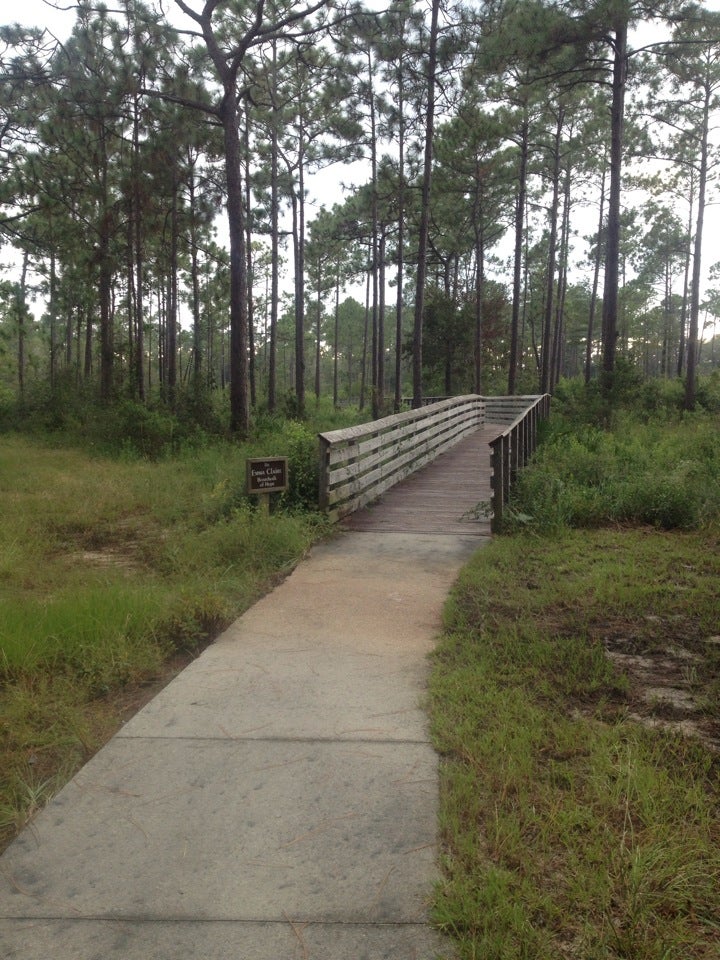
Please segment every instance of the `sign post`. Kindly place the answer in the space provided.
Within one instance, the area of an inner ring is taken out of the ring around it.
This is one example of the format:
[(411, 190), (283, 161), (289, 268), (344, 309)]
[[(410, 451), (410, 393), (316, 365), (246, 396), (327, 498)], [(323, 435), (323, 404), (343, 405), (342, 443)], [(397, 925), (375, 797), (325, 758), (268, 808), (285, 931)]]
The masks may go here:
[(278, 457), (276, 458), (251, 458), (246, 460), (247, 480), (247, 492), (258, 496), (260, 506), (264, 513), (269, 513), (270, 493), (281, 492), (288, 489), (288, 457)]

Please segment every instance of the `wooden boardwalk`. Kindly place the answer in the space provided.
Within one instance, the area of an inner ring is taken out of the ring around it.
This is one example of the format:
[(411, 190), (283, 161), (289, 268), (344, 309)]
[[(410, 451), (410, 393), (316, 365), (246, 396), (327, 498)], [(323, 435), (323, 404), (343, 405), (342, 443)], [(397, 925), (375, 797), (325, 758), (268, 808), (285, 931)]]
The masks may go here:
[(344, 528), (356, 531), (490, 536), (490, 518), (477, 508), (479, 504), (488, 504), (491, 496), (491, 465), (489, 444), (505, 427), (486, 424), (446, 453), (442, 454), (433, 462), (390, 489), (372, 504), (346, 517), (341, 523)]

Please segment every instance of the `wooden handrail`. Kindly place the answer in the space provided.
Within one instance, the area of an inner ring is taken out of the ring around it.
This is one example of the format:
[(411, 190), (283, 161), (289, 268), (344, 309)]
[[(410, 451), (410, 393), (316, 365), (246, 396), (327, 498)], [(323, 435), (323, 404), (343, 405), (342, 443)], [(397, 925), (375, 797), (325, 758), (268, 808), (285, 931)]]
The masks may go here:
[(495, 398), (499, 400), (525, 400), (525, 407), (499, 436), (490, 442), (492, 465), (492, 510), (491, 531), (498, 532), (501, 526), (505, 506), (508, 502), (510, 489), (520, 469), (524, 467), (536, 449), (538, 426), (539, 422), (549, 416), (550, 404), (550, 396), (546, 394), (534, 397), (512, 398)]
[(319, 506), (335, 521), (377, 498), (386, 490), (435, 458), (482, 425), (485, 419), (485, 400), (476, 394), (449, 399), (357, 426), (320, 434)]

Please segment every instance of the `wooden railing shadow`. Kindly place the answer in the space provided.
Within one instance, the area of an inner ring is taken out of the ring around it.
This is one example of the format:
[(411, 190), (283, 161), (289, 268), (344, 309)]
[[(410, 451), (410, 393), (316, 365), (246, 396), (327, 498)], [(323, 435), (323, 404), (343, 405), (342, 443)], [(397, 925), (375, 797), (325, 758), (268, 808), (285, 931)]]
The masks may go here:
[(498, 529), (514, 475), (526, 464), (536, 446), (538, 422), (549, 414), (549, 395), (531, 396), (483, 397), (476, 394), (442, 400), (361, 425), (319, 434), (319, 506), (334, 520), (339, 520), (381, 496), (385, 491), (422, 467), (484, 425), (498, 424), (498, 436), (491, 443), (493, 472), (492, 505), (493, 514), (492, 529)]

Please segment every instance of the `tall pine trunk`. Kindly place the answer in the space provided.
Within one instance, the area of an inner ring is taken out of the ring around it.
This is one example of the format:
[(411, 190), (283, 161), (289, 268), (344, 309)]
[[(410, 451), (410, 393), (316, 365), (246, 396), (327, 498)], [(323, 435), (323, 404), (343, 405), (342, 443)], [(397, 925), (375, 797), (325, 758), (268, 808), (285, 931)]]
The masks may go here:
[(424, 299), (427, 270), (427, 256), (428, 250), (434, 130), (438, 32), (440, 0), (432, 0), (431, 30), (427, 66), (427, 94), (423, 170), (419, 235), (418, 240), (418, 256), (413, 334), (412, 362), (413, 382), (413, 408), (422, 406), (422, 352)]
[(192, 305), (193, 329), (193, 365), (192, 369), (193, 383), (193, 391), (197, 397), (202, 391), (202, 362), (203, 358), (202, 343), (202, 328), (200, 282), (200, 274), (198, 256), (198, 236), (194, 161), (189, 158), (190, 243), (191, 267)]
[(520, 308), (524, 226), (527, 185), (527, 170), (529, 146), (529, 128), (528, 105), (523, 103), (523, 118), (520, 131), (519, 152), (518, 186), (515, 215), (515, 235), (512, 312), (511, 318), (510, 347), (508, 378), (508, 394), (514, 395), (516, 391), (519, 345)]
[(338, 261), (336, 276), (335, 291), (334, 327), (333, 344), (333, 404), (334, 408), (338, 407), (339, 396), (338, 391), (338, 367), (339, 345), (339, 324), (340, 302), (340, 266)]
[(318, 256), (317, 269), (317, 280), (316, 319), (315, 368), (314, 389), (316, 401), (319, 401), (321, 389), (321, 362), (322, 310), (322, 259)]
[(398, 117), (399, 121), (398, 134), (398, 193), (397, 197), (398, 209), (397, 256), (396, 324), (394, 412), (400, 412), (402, 400), (402, 374), (403, 294), (405, 193), (405, 129), (404, 106), (404, 81), (401, 61), (397, 71), (398, 81)]
[(614, 26), (614, 54), (612, 88), (611, 119), (610, 183), (609, 188), (602, 323), (602, 382), (604, 394), (608, 396), (613, 386), (618, 330), (619, 274), (621, 217), (622, 153), (623, 145), (624, 115), (627, 63), (627, 19), (620, 19)]
[(144, 252), (142, 222), (142, 198), (140, 172), (140, 160), (139, 98), (137, 95), (134, 99), (133, 126), (133, 188), (132, 192), (135, 293), (135, 348), (134, 365), (135, 387), (139, 399), (142, 403), (146, 398), (144, 370), (144, 354), (145, 350), (144, 333)]
[(604, 159), (603, 166), (601, 188), (599, 203), (599, 215), (592, 287), (588, 320), (586, 343), (584, 380), (587, 385), (590, 381), (592, 372), (592, 353), (594, 330), (594, 325), (597, 303), (597, 295), (599, 283), (599, 276), (602, 259), (602, 237), (605, 208), (605, 194), (607, 171), (607, 165)]
[(270, 124), (270, 152), (271, 172), (270, 195), (271, 257), (270, 323), (269, 338), (268, 379), (267, 394), (268, 409), (271, 413), (276, 409), (277, 353), (277, 333), (279, 306), (279, 171), (278, 138), (277, 81), (277, 42), (273, 39), (272, 48), (272, 73), (271, 78), (272, 112)]
[(694, 410), (696, 402), (699, 322), (699, 310), (702, 244), (708, 168), (708, 147), (710, 104), (712, 93), (710, 83), (707, 82), (704, 89), (703, 118), (701, 130), (701, 143), (700, 164), (698, 180), (698, 202), (695, 234), (689, 324), (687, 346), (687, 366), (684, 408), (689, 411)]
[(245, 119), (244, 144), (245, 160), (245, 219), (246, 241), (245, 245), (247, 280), (247, 325), (248, 347), (248, 365), (249, 401), (251, 408), (255, 408), (257, 403), (256, 384), (255, 329), (255, 303), (253, 289), (253, 281), (252, 231), (251, 214), (252, 194), (250, 182), (251, 156), (249, 133), (249, 121), (248, 112), (246, 108)]
[(178, 378), (177, 363), (178, 295), (178, 249), (179, 245), (178, 200), (179, 189), (177, 165), (173, 160), (172, 167), (172, 186), (170, 228), (170, 251), (167, 290), (166, 317), (166, 379), (165, 383), (166, 399), (171, 408), (175, 409)]
[(473, 199), (473, 226), (475, 246), (475, 293), (474, 316), (473, 381), (475, 394), (481, 394), (482, 356), (483, 324), (483, 307), (485, 284), (485, 236), (483, 220), (483, 210), (484, 188), (481, 162), (477, 159), (475, 171), (475, 187)]
[(563, 193), (563, 213), (561, 234), (558, 283), (553, 354), (554, 358), (553, 372), (551, 378), (550, 393), (554, 392), (556, 386), (561, 376), (565, 359), (565, 307), (567, 287), (570, 235), (571, 191), (572, 167), (571, 158), (568, 154)]
[(553, 351), (552, 321), (554, 304), (558, 215), (559, 214), (560, 176), (561, 161), (560, 148), (563, 120), (562, 108), (558, 113), (553, 152), (552, 195), (550, 214), (550, 229), (548, 246), (546, 284), (542, 346), (542, 359), (540, 393), (550, 393), (554, 358)]
[(29, 261), (28, 251), (24, 249), (23, 254), (20, 282), (17, 286), (16, 301), (17, 331), (17, 363), (18, 393), (21, 404), (24, 399), (25, 393), (25, 350), (26, 330), (25, 323), (27, 311), (27, 276)]
[(692, 258), (692, 231), (694, 207), (695, 171), (691, 166), (690, 177), (690, 184), (688, 200), (689, 204), (687, 230), (687, 242), (685, 256), (683, 295), (680, 323), (677, 368), (677, 376), (681, 378), (685, 363), (685, 356), (689, 291), (690, 291), (690, 266)]
[(53, 249), (50, 256), (50, 280), (48, 309), (50, 322), (50, 355), (49, 359), (50, 387), (54, 391), (57, 384), (57, 359), (59, 347), (58, 342), (58, 316), (57, 293), (57, 271), (56, 256)]
[(245, 248), (245, 217), (243, 201), (243, 185), (241, 167), (241, 148), (238, 113), (236, 103), (235, 83), (234, 78), (226, 86), (220, 115), (222, 121), (224, 138), (230, 256), (230, 413), (231, 429), (241, 437), (247, 437), (250, 427), (250, 414), (248, 384), (248, 326), (247, 303), (247, 274)]

